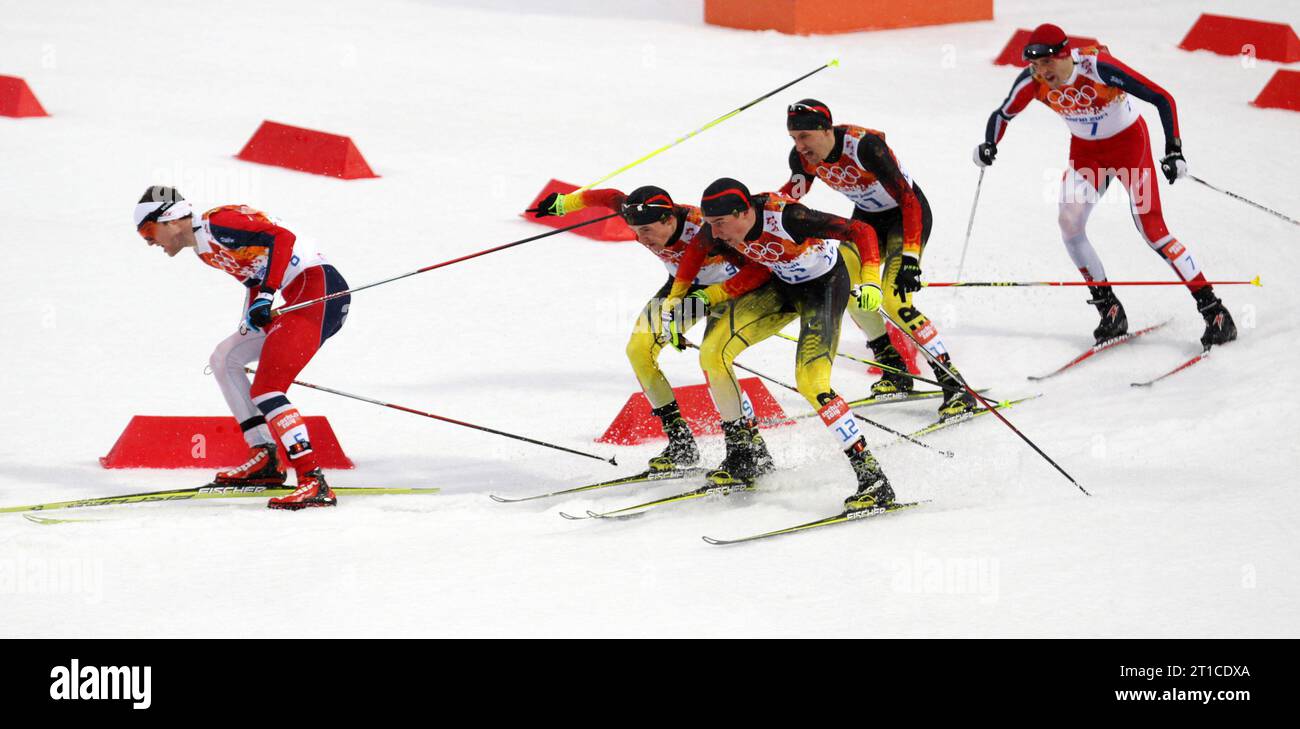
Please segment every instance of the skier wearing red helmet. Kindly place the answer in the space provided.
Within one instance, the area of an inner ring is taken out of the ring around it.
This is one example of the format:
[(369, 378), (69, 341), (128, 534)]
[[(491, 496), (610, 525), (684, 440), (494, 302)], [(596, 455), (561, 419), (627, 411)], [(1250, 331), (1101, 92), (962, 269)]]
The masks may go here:
[[(1063, 176), (1059, 206), (1059, 225), (1067, 251), (1087, 282), (1106, 282), (1106, 272), (1086, 233), (1086, 222), (1098, 200), (1117, 178), (1128, 190), (1133, 220), (1144, 239), (1169, 265), (1192, 293), (1206, 326), (1200, 342), (1207, 348), (1236, 338), (1235, 323), (1185, 246), (1168, 231), (1163, 217), (1148, 128), (1129, 97), (1149, 102), (1158, 109), (1166, 143), (1160, 168), (1170, 184), (1188, 173), (1182, 150), (1175, 99), (1167, 91), (1109, 54), (1103, 45), (1075, 49), (1062, 28), (1045, 23), (1034, 30), (1023, 49), (1023, 59), (1030, 65), (1018, 75), (1006, 100), (989, 116), (985, 139), (975, 150), (974, 162), (983, 168), (993, 163), (1001, 139), (1010, 121), (1036, 98), (1062, 117), (1071, 131), (1070, 166)], [(1092, 300), (1102, 317), (1093, 335), (1099, 344), (1127, 333), (1127, 317), (1111, 286), (1090, 286)]]

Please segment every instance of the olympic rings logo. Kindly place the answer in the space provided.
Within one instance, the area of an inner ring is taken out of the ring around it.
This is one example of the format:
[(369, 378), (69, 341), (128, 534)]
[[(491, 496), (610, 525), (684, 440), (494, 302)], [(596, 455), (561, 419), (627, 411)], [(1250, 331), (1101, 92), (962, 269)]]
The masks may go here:
[(861, 177), (861, 173), (856, 167), (848, 167), (834, 166), (830, 167), (822, 166), (817, 167), (817, 173), (828, 185), (845, 187), (856, 185)]
[(210, 264), (228, 273), (239, 273), (242, 268), (238, 262), (224, 250), (217, 249), (207, 256)]
[(765, 243), (755, 242), (745, 242), (744, 253), (749, 259), (765, 263), (774, 263), (780, 260), (785, 251), (784, 244), (779, 241), (769, 241)]
[(1049, 103), (1063, 109), (1071, 109), (1091, 106), (1098, 96), (1097, 90), (1091, 85), (1080, 87), (1067, 87), (1062, 90), (1053, 90), (1046, 96)]

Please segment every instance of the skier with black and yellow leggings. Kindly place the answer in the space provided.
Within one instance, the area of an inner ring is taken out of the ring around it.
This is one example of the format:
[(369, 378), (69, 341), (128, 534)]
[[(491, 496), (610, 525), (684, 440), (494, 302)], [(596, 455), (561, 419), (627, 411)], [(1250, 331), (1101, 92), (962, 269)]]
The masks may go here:
[[(694, 272), (687, 282), (687, 294), (715, 285), (722, 291), (737, 292), (739, 287), (761, 285), (769, 276), (767, 269), (756, 264), (748, 264), (742, 256), (709, 236), (699, 209), (692, 206), (676, 205), (666, 191), (656, 186), (643, 186), (626, 195), (617, 189), (595, 189), (566, 194), (553, 193), (538, 203), (536, 217), (561, 216), (588, 207), (601, 207), (617, 210), (641, 243), (666, 266), (669, 278), (649, 300), (639, 314), (626, 348), (627, 357), (655, 415), (660, 421), (669, 441), (665, 449), (649, 461), (650, 471), (665, 471), (693, 466), (699, 461), (699, 452), (690, 428), (682, 416), (671, 385), (659, 366), (658, 359), (664, 345), (660, 338), (661, 307), (673, 284), (678, 265), (689, 245), (695, 244), (700, 256)], [(711, 319), (706, 326), (706, 338), (715, 321)], [(690, 325), (701, 319), (703, 315), (690, 317)]]
[[(830, 109), (816, 99), (805, 99), (787, 108), (787, 130), (794, 143), (789, 155), (790, 178), (779, 192), (799, 200), (818, 179), (854, 202), (853, 219), (871, 225), (880, 241), (884, 265), (884, 311), (897, 323), (907, 327), (917, 341), (950, 371), (957, 371), (934, 325), (912, 302), (912, 294), (921, 289), (921, 257), (931, 231), (932, 211), (921, 189), (898, 163), (882, 132), (852, 125), (833, 125)], [(865, 333), (877, 361), (905, 371), (905, 364), (888, 337), (885, 322), (879, 312), (858, 310), (850, 312), (855, 322)], [(976, 400), (942, 367), (931, 364), (936, 380), (944, 385), (946, 394), (938, 409), (944, 419), (974, 410)], [(910, 392), (914, 386), (911, 376), (886, 371), (871, 389), (876, 396)]]
[[(678, 316), (691, 308), (678, 302), (714, 307), (716, 319), (701, 346), (700, 360), (722, 418), (727, 450), (724, 462), (707, 477), (717, 485), (747, 484), (763, 472), (755, 443), (761, 443), (754, 422), (743, 416), (732, 362), (741, 351), (778, 332), (797, 317), (801, 323), (795, 360), (797, 390), (812, 404), (849, 459), (857, 479), (857, 491), (845, 501), (846, 509), (855, 510), (887, 505), (894, 500), (889, 481), (868, 449), (849, 405), (830, 387), (842, 316), (848, 304), (867, 310), (877, 310), (881, 302), (878, 241), (871, 226), (813, 210), (777, 193), (751, 195), (747, 187), (732, 178), (720, 178), (707, 187), (700, 206), (712, 236), (773, 273), (768, 283), (691, 291), (689, 287), (705, 251), (693, 246), (684, 255), (664, 309), (663, 335), (674, 345), (681, 332)], [(839, 241), (853, 244), (860, 283), (854, 287)], [(730, 303), (719, 313), (715, 308), (725, 301)]]

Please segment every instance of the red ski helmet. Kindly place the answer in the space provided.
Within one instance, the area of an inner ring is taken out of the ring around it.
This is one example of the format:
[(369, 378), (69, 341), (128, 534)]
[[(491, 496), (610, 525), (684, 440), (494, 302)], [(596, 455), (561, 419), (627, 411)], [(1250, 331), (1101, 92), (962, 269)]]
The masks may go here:
[(1045, 23), (1038, 26), (1030, 35), (1022, 51), (1022, 59), (1026, 61), (1050, 57), (1055, 58), (1064, 58), (1069, 52), (1069, 38), (1060, 27), (1049, 23)]

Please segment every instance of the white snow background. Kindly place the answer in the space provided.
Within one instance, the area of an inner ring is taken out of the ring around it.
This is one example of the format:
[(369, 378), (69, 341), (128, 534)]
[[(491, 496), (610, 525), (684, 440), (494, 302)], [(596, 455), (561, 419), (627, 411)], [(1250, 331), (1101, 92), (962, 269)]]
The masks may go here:
[[(1083, 289), (928, 290), (918, 295), (967, 377), (999, 398), (1044, 393), (1007, 415), (1094, 494), (1086, 498), (993, 417), (932, 436), (958, 456), (950, 460), (902, 443), (878, 451), (901, 499), (931, 499), (919, 510), (739, 547), (709, 547), (699, 536), (736, 537), (832, 514), (852, 487), (851, 469), (816, 420), (768, 432), (779, 470), (756, 495), (670, 507), (629, 522), (566, 522), (557, 512), (611, 508), (682, 489), (678, 483), (506, 506), (486, 494), (525, 495), (634, 471), (661, 446), (619, 448), (593, 443), (637, 386), (623, 353), (633, 315), (665, 278), (661, 264), (636, 244), (600, 244), (568, 233), (355, 295), (347, 326), (318, 354), (301, 379), (617, 457), (621, 468), (309, 390), (289, 391), (303, 413), (327, 415), (358, 469), (329, 473), (332, 485), (441, 486), (442, 496), (343, 498), (338, 509), (272, 513), (260, 499), (129, 506), (50, 514), (103, 520), (42, 526), (11, 513), (0, 518), (0, 636), (1297, 636), (1298, 572), (1295, 282), (1300, 262), (1297, 228), (1188, 181), (1162, 185), (1167, 222), (1213, 278), (1263, 277), (1265, 287), (1220, 287), (1242, 336), (1201, 364), (1147, 391), (1129, 387), (1196, 353), (1202, 324), (1189, 295), (1175, 286), (1120, 290), (1133, 326), (1174, 318), (1171, 326), (1053, 381), (1027, 382), (1087, 347), (1096, 316)], [(785, 181), (784, 105), (808, 95), (829, 103), (838, 121), (881, 129), (933, 204), (936, 223), (923, 265), (931, 281), (954, 277), (977, 174), (969, 155), (1017, 71), (990, 63), (1016, 28), (1050, 21), (1092, 37), (1176, 95), (1191, 172), (1294, 216), (1300, 211), (1295, 175), (1300, 114), (1249, 105), (1278, 65), (1176, 48), (1200, 12), (1226, 12), (1215, 2), (998, 2), (996, 21), (814, 38), (706, 27), (697, 3), (361, 2), (0, 2), (0, 73), (25, 77), (51, 117), (0, 120), (0, 240), (10, 283), (0, 294), (4, 418), (0, 420), (0, 504), (10, 505), (189, 486), (208, 479), (208, 471), (104, 471), (98, 464), (132, 414), (221, 415), (227, 410), (205, 367), (210, 349), (236, 327), (243, 288), (186, 252), (171, 261), (134, 235), (129, 212), (149, 184), (174, 184), (201, 209), (238, 201), (266, 210), (312, 238), (354, 286), (543, 231), (517, 214), (551, 176), (582, 184), (835, 57), (840, 64), (611, 181), (622, 189), (657, 183), (690, 204), (714, 177), (735, 176), (761, 191)], [(1077, 279), (1056, 231), (1055, 186), (1069, 143), (1063, 123), (1038, 104), (1015, 120), (983, 185), (965, 279)], [(381, 178), (346, 182), (233, 159), (264, 118), (351, 136)], [(1092, 217), (1090, 233), (1113, 279), (1171, 279), (1172, 273), (1137, 235), (1118, 188)], [(793, 345), (772, 339), (743, 354), (742, 363), (792, 381)], [(927, 402), (864, 411), (900, 430), (928, 423), (935, 407)], [(1230, 12), (1300, 26), (1295, 3), (1266, 0), (1234, 4)], [(872, 380), (860, 365), (840, 360), (834, 386), (846, 396), (864, 396)], [(661, 362), (675, 385), (702, 382), (693, 356), (666, 351)], [(850, 203), (820, 185), (806, 202), (845, 215)], [(846, 320), (843, 350), (865, 355), (864, 339)], [(773, 389), (789, 413), (808, 411), (798, 395)], [(1155, 109), (1141, 103), (1159, 151), (1163, 141)], [(720, 437), (703, 439), (706, 462), (722, 457)]]

